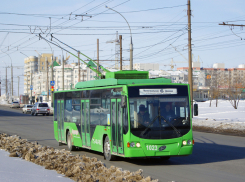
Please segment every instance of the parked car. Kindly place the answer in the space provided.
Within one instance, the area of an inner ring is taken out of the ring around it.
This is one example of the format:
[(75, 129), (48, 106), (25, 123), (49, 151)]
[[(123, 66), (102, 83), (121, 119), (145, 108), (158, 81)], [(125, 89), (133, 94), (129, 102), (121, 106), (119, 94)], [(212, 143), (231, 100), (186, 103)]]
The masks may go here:
[(38, 114), (42, 114), (43, 116), (46, 115), (48, 116), (50, 113), (50, 109), (48, 105), (48, 103), (46, 103), (36, 102), (32, 108), (31, 114), (37, 116)]
[(33, 105), (24, 105), (22, 109), (22, 112), (26, 114), (29, 112), (31, 113)]
[(13, 103), (12, 101), (10, 108), (20, 108), (20, 103), (16, 101), (14, 101)]

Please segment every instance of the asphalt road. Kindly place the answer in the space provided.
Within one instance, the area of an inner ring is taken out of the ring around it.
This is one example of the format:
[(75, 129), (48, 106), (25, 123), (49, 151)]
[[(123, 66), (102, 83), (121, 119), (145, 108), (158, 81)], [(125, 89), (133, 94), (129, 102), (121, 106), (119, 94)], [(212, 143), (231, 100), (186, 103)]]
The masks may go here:
[[(103, 154), (87, 150), (77, 151), (73, 153), (82, 155), (85, 154), (90, 157), (95, 157), (104, 162), (108, 167), (112, 165), (119, 167), (125, 170), (136, 171), (139, 169), (143, 169), (144, 176), (150, 176), (163, 182), (168, 182), (172, 181), (179, 182), (233, 182), (231, 181), (241, 182), (245, 182), (245, 138), (243, 137), (232, 136), (198, 132), (194, 132), (195, 144), (193, 154), (186, 157), (178, 157), (172, 158), (168, 161), (159, 161), (155, 159), (148, 160), (144, 159), (127, 159), (121, 158), (117, 161), (109, 162), (104, 160)], [(5, 106), (0, 106), (0, 133), (7, 133), (12, 135), (16, 134), (30, 141), (37, 141), (42, 145), (54, 147), (59, 149), (66, 148), (66, 146), (58, 146), (58, 142), (54, 139), (53, 130), (52, 116), (33, 116), (25, 114), (24, 115), (20, 109), (11, 109)]]

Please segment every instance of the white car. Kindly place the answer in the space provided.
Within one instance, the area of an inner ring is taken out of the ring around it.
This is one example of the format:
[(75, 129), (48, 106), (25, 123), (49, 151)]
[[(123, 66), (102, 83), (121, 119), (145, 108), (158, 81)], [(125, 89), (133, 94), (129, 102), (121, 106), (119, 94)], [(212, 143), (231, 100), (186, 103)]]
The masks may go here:
[(15, 101), (11, 103), (10, 108), (20, 108), (20, 103), (16, 101)]
[(31, 113), (33, 105), (24, 105), (22, 109), (22, 112), (26, 114), (29, 112), (30, 113)]

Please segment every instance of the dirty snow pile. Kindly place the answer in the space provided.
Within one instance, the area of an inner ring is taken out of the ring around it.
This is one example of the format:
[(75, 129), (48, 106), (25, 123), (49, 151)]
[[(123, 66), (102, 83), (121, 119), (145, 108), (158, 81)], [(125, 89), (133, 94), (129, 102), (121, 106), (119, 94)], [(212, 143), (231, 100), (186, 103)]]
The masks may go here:
[(123, 170), (114, 166), (107, 168), (103, 162), (97, 160), (97, 158), (90, 158), (83, 155), (83, 156), (78, 155), (74, 156), (71, 152), (64, 149), (60, 150), (45, 146), (41, 146), (36, 142), (30, 142), (25, 139), (21, 139), (18, 135), (10, 136), (6, 134), (0, 134), (0, 149), (3, 149), (9, 152), (9, 157), (19, 157), (26, 160), (45, 167), (45, 169), (56, 170), (58, 174), (62, 174), (76, 181), (87, 182), (91, 182), (96, 181), (103, 182), (112, 181), (110, 182), (129, 181), (131, 182), (136, 181), (144, 182), (153, 181), (157, 182), (159, 180), (152, 180), (150, 176), (144, 178), (142, 174), (143, 170), (139, 169), (139, 170), (135, 172), (131, 172), (127, 170)]
[(202, 102), (198, 102), (198, 109), (199, 111), (198, 116), (194, 116), (193, 121), (193, 128), (200, 129), (210, 129), (211, 131), (218, 132), (225, 132), (241, 134), (245, 134), (245, 103), (244, 99), (239, 101), (238, 109), (234, 109), (234, 108), (229, 101), (225, 100), (218, 100), (218, 107), (216, 107), (216, 102), (217, 101), (213, 100), (210, 108), (210, 101)]

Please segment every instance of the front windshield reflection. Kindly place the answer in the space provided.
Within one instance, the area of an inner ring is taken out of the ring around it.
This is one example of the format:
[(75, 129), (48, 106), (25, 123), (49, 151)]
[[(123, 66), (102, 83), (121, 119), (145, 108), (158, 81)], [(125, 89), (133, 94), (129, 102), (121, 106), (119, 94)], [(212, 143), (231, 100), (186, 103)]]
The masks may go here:
[(130, 114), (131, 130), (133, 134), (141, 138), (163, 139), (172, 138), (178, 137), (185, 134), (190, 130), (190, 126), (188, 97), (135, 97), (129, 99), (130, 103)]

